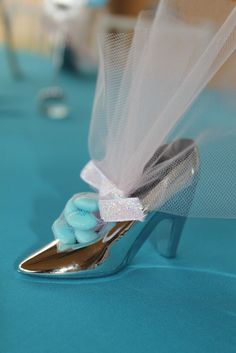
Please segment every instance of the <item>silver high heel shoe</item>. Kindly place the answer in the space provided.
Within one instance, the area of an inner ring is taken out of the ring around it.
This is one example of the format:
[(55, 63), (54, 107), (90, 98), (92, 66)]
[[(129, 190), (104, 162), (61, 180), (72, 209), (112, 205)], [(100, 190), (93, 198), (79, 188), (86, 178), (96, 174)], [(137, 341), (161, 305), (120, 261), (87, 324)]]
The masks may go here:
[[(168, 160), (173, 160), (172, 168), (166, 167), (162, 176), (157, 174), (155, 181), (147, 185), (143, 188), (135, 190), (131, 195), (133, 197), (139, 197), (145, 211), (146, 217), (144, 222), (134, 221), (117, 222), (106, 228), (107, 224), (101, 228), (105, 229), (100, 237), (94, 241), (87, 244), (75, 244), (62, 249), (58, 240), (54, 241), (21, 262), (19, 266), (19, 271), (25, 274), (55, 277), (64, 278), (62, 277), (91, 278), (111, 275), (119, 271), (130, 262), (147, 238), (154, 237), (158, 251), (162, 255), (169, 258), (175, 257), (177, 249), (186, 217), (176, 216), (157, 211), (153, 212), (152, 207), (158, 203), (161, 207), (173, 197), (177, 197), (183, 190), (190, 189), (188, 193), (191, 196), (186, 201), (186, 207), (190, 208), (192, 199), (194, 195), (199, 168), (199, 156), (197, 148), (192, 140), (183, 139), (176, 141), (169, 145), (161, 146), (156, 152), (152, 158), (146, 165), (144, 169), (152, 168), (166, 162)], [(163, 234), (159, 237), (158, 230), (158, 225), (164, 220), (166, 228)]]

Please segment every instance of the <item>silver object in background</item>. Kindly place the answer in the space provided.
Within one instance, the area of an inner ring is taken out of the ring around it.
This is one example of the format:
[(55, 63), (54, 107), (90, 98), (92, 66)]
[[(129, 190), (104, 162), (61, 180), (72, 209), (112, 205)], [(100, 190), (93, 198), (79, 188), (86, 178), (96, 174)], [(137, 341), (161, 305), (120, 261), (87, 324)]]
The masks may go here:
[(67, 29), (71, 19), (75, 17), (79, 7), (88, 1), (62, 0), (44, 0), (44, 11), (46, 15), (58, 24), (58, 27), (53, 36), (53, 53), (52, 57), (54, 73), (53, 86), (42, 89), (39, 93), (38, 100), (40, 112), (49, 118), (56, 119), (63, 119), (69, 117), (69, 106), (63, 89), (58, 84), (58, 76), (63, 64), (64, 55), (66, 46)]
[(64, 61), (65, 51), (67, 48), (73, 53), (72, 64), (74, 70), (78, 70), (83, 72), (87, 75), (94, 74), (97, 70), (97, 66), (98, 56), (95, 41), (90, 34), (95, 32), (99, 22), (97, 9), (102, 9), (106, 4), (107, 0), (44, 0), (43, 7), (45, 23), (45, 27), (48, 35), (51, 39), (53, 50), (54, 81), (53, 85), (40, 91), (38, 99), (40, 111), (44, 115), (54, 119), (62, 119), (68, 117), (69, 113), (69, 107), (63, 90), (58, 85), (58, 76)]
[(64, 37), (62, 33), (57, 33), (57, 37), (55, 40), (55, 45), (53, 53), (53, 70), (54, 68), (53, 77), (53, 83), (51, 87), (48, 87), (41, 90), (38, 95), (38, 103), (40, 112), (45, 116), (52, 119), (58, 119), (58, 120), (66, 118), (69, 116), (69, 106), (63, 89), (57, 84), (58, 76), (62, 66), (65, 48), (65, 42)]
[(53, 77), (54, 84), (50, 87), (45, 88), (40, 91), (38, 97), (38, 103), (40, 112), (45, 116), (52, 119), (57, 119), (59, 120), (67, 118), (69, 115), (69, 107), (63, 89), (58, 86), (57, 82), (59, 73), (61, 69), (66, 45), (66, 32), (64, 22), (71, 16), (70, 11), (73, 11), (73, 6), (69, 6), (69, 2), (65, 0), (57, 1), (53, 1), (46, 0), (44, 3), (44, 9), (46, 14), (61, 22), (60, 24), (59, 31), (55, 34), (53, 42), (53, 48), (52, 63), (53, 61), (54, 79)]

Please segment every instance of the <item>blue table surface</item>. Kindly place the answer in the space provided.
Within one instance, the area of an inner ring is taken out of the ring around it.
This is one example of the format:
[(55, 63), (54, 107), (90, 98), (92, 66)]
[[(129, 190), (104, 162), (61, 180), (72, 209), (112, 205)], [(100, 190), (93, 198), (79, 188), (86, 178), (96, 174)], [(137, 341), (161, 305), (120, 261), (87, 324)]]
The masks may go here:
[(61, 84), (66, 89), (71, 107), (71, 117), (63, 122), (44, 119), (37, 111), (35, 98), (39, 89), (50, 84), (50, 66), (47, 60), (33, 55), (22, 55), (21, 60), (26, 76), (24, 80), (16, 82), (10, 77), (5, 61), (1, 60), (0, 129), (1, 170), (0, 175), (0, 233), (1, 237), (0, 254), (0, 353), (47, 352), (62, 353), (109, 353), (145, 353), (231, 353), (236, 352), (236, 250), (235, 221), (189, 219), (185, 227), (177, 258), (173, 260), (164, 259), (156, 253), (150, 242), (146, 243), (128, 268), (115, 276), (98, 280), (54, 280), (33, 278), (19, 274), (16, 269), (18, 262), (33, 250), (52, 240), (51, 224), (60, 213), (67, 199), (75, 193), (89, 189), (79, 178), (80, 170), (88, 160), (87, 137), (95, 85), (94, 77), (74, 76), (68, 73), (61, 76)]

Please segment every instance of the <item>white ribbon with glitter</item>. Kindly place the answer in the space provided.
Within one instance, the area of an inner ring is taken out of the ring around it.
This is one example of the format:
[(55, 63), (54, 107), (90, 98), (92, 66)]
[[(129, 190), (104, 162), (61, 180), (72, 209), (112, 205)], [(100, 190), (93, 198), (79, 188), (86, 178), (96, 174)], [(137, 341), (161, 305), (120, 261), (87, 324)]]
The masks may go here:
[(145, 216), (143, 211), (143, 207), (138, 197), (127, 198), (122, 191), (115, 186), (101, 171), (94, 163), (93, 161), (89, 161), (87, 165), (83, 169), (80, 176), (87, 183), (91, 186), (99, 191), (100, 198), (99, 203), (99, 207), (101, 218), (106, 222), (134, 221), (135, 220), (143, 221)]

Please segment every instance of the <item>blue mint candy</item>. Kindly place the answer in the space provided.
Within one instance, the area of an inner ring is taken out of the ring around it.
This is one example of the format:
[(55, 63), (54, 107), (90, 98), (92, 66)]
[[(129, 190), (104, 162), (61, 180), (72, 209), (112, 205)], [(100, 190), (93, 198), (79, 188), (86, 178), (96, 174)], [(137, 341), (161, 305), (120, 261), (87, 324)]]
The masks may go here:
[(80, 230), (76, 230), (75, 232), (75, 236), (78, 242), (81, 243), (89, 243), (95, 241), (99, 237), (96, 232), (91, 231), (87, 230), (88, 231)]
[(67, 216), (72, 213), (77, 211), (77, 207), (74, 204), (73, 199), (70, 199), (67, 203), (64, 210), (64, 215)]
[(64, 244), (74, 244), (76, 243), (76, 239), (74, 234), (72, 230), (68, 225), (66, 222), (61, 219), (57, 219), (53, 224), (52, 228), (55, 238), (57, 239)]
[(67, 215), (65, 214), (66, 221), (67, 221), (69, 225), (77, 229), (82, 230), (90, 230), (96, 227), (98, 221), (96, 217), (92, 214), (82, 210), (76, 210), (78, 211)]
[(95, 199), (87, 197), (78, 197), (74, 199), (74, 205), (78, 208), (88, 212), (95, 212), (99, 210), (98, 201)]

